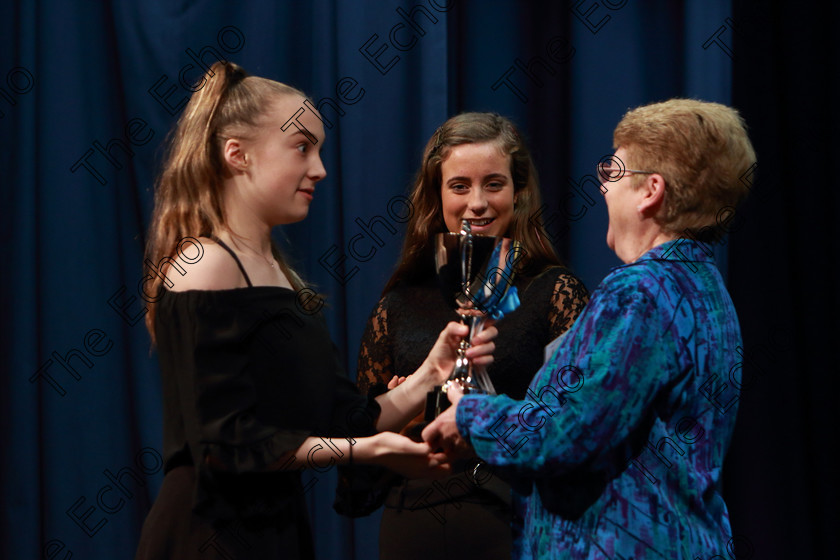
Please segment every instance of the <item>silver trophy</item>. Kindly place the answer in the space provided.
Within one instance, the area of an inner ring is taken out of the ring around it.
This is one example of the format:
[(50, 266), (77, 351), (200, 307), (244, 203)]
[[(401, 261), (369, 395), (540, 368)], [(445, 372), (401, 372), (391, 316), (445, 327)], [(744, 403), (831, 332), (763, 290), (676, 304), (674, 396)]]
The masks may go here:
[(465, 393), (497, 394), (484, 366), (473, 364), (464, 354), (471, 345), (472, 338), (482, 330), (488, 317), (498, 319), (519, 306), (518, 296), (513, 285), (514, 266), (521, 255), (521, 249), (519, 243), (508, 238), (472, 234), (469, 221), (463, 219), (460, 233), (442, 233), (435, 236), (435, 257), (437, 277), (445, 299), (458, 313), (462, 322), (470, 327), (469, 335), (459, 345), (455, 366), (447, 382), (428, 393), (425, 417), (426, 421), (431, 421), (450, 405), (445, 393), (450, 384), (458, 384)]

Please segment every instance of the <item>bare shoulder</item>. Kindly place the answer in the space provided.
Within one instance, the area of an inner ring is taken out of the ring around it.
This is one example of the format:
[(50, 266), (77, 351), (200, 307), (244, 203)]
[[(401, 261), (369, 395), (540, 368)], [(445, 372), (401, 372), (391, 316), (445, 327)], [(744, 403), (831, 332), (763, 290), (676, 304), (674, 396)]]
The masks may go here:
[(171, 291), (204, 290), (221, 290), (245, 287), (246, 283), (242, 274), (233, 257), (215, 241), (209, 238), (202, 237), (198, 238), (201, 249), (200, 259), (187, 261), (180, 254), (173, 260), (182, 268), (178, 270), (173, 264), (166, 273), (167, 277), (174, 283), (174, 287), (170, 287)]

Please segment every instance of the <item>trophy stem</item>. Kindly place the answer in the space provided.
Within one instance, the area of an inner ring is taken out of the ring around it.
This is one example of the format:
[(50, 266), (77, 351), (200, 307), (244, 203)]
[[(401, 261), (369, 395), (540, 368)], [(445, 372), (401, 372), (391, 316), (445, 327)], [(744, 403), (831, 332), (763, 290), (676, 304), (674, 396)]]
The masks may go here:
[[(445, 393), (447, 387), (457, 383), (465, 393), (479, 393), (495, 395), (496, 391), (484, 367), (471, 362), (466, 356), (473, 337), (479, 335), (486, 324), (488, 315), (498, 318), (518, 307), (519, 301), (512, 283), (513, 265), (509, 258), (518, 254), (519, 246), (517, 242), (507, 238), (493, 236), (473, 235), (469, 220), (462, 220), (459, 232), (436, 234), (434, 252), (437, 277), (447, 302), (458, 312), (462, 323), (469, 327), (469, 333), (456, 350), (456, 361), (447, 383), (428, 393), (425, 420), (430, 421), (450, 405)], [(513, 298), (505, 297), (512, 293)]]
[(458, 381), (465, 393), (478, 392), (492, 395), (496, 394), (495, 389), (486, 370), (483, 366), (474, 364), (465, 355), (467, 349), (471, 347), (472, 337), (478, 335), (483, 329), (486, 322), (486, 315), (470, 315), (460, 314), (461, 322), (469, 326), (470, 330), (468, 337), (459, 344), (455, 366), (448, 380)]

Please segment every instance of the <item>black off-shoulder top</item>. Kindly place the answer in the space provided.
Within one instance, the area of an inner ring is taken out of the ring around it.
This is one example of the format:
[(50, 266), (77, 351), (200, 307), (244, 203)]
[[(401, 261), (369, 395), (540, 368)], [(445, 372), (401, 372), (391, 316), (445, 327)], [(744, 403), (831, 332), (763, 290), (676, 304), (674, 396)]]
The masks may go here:
[[(197, 471), (193, 512), (212, 518), (278, 517), (300, 505), (303, 495), (299, 470), (303, 465), (281, 460), (285, 454), (298, 448), (307, 436), (358, 437), (374, 433), (373, 425), (381, 410), (373, 398), (362, 396), (344, 373), (322, 314), (306, 314), (296, 303), (296, 293), (291, 289), (265, 286), (212, 291), (161, 292), (155, 323), (163, 386), (165, 473), (180, 465), (194, 465)], [(326, 444), (318, 459), (332, 452)]]

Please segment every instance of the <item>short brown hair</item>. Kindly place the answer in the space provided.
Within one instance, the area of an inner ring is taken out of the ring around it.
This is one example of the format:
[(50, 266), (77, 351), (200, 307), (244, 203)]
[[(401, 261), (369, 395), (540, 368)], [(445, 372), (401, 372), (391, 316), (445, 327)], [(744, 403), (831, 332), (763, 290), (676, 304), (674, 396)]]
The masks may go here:
[(613, 136), (614, 148), (624, 147), (631, 162), (624, 162), (627, 167), (659, 173), (665, 180), (666, 188), (664, 202), (655, 219), (665, 232), (696, 235), (702, 229), (701, 241), (714, 241), (723, 233), (715, 226), (717, 213), (724, 208), (735, 208), (748, 194), (750, 185), (741, 179), (755, 163), (755, 153), (747, 134), (745, 123), (736, 110), (721, 104), (690, 99), (673, 99), (640, 107), (627, 112), (616, 127)]

